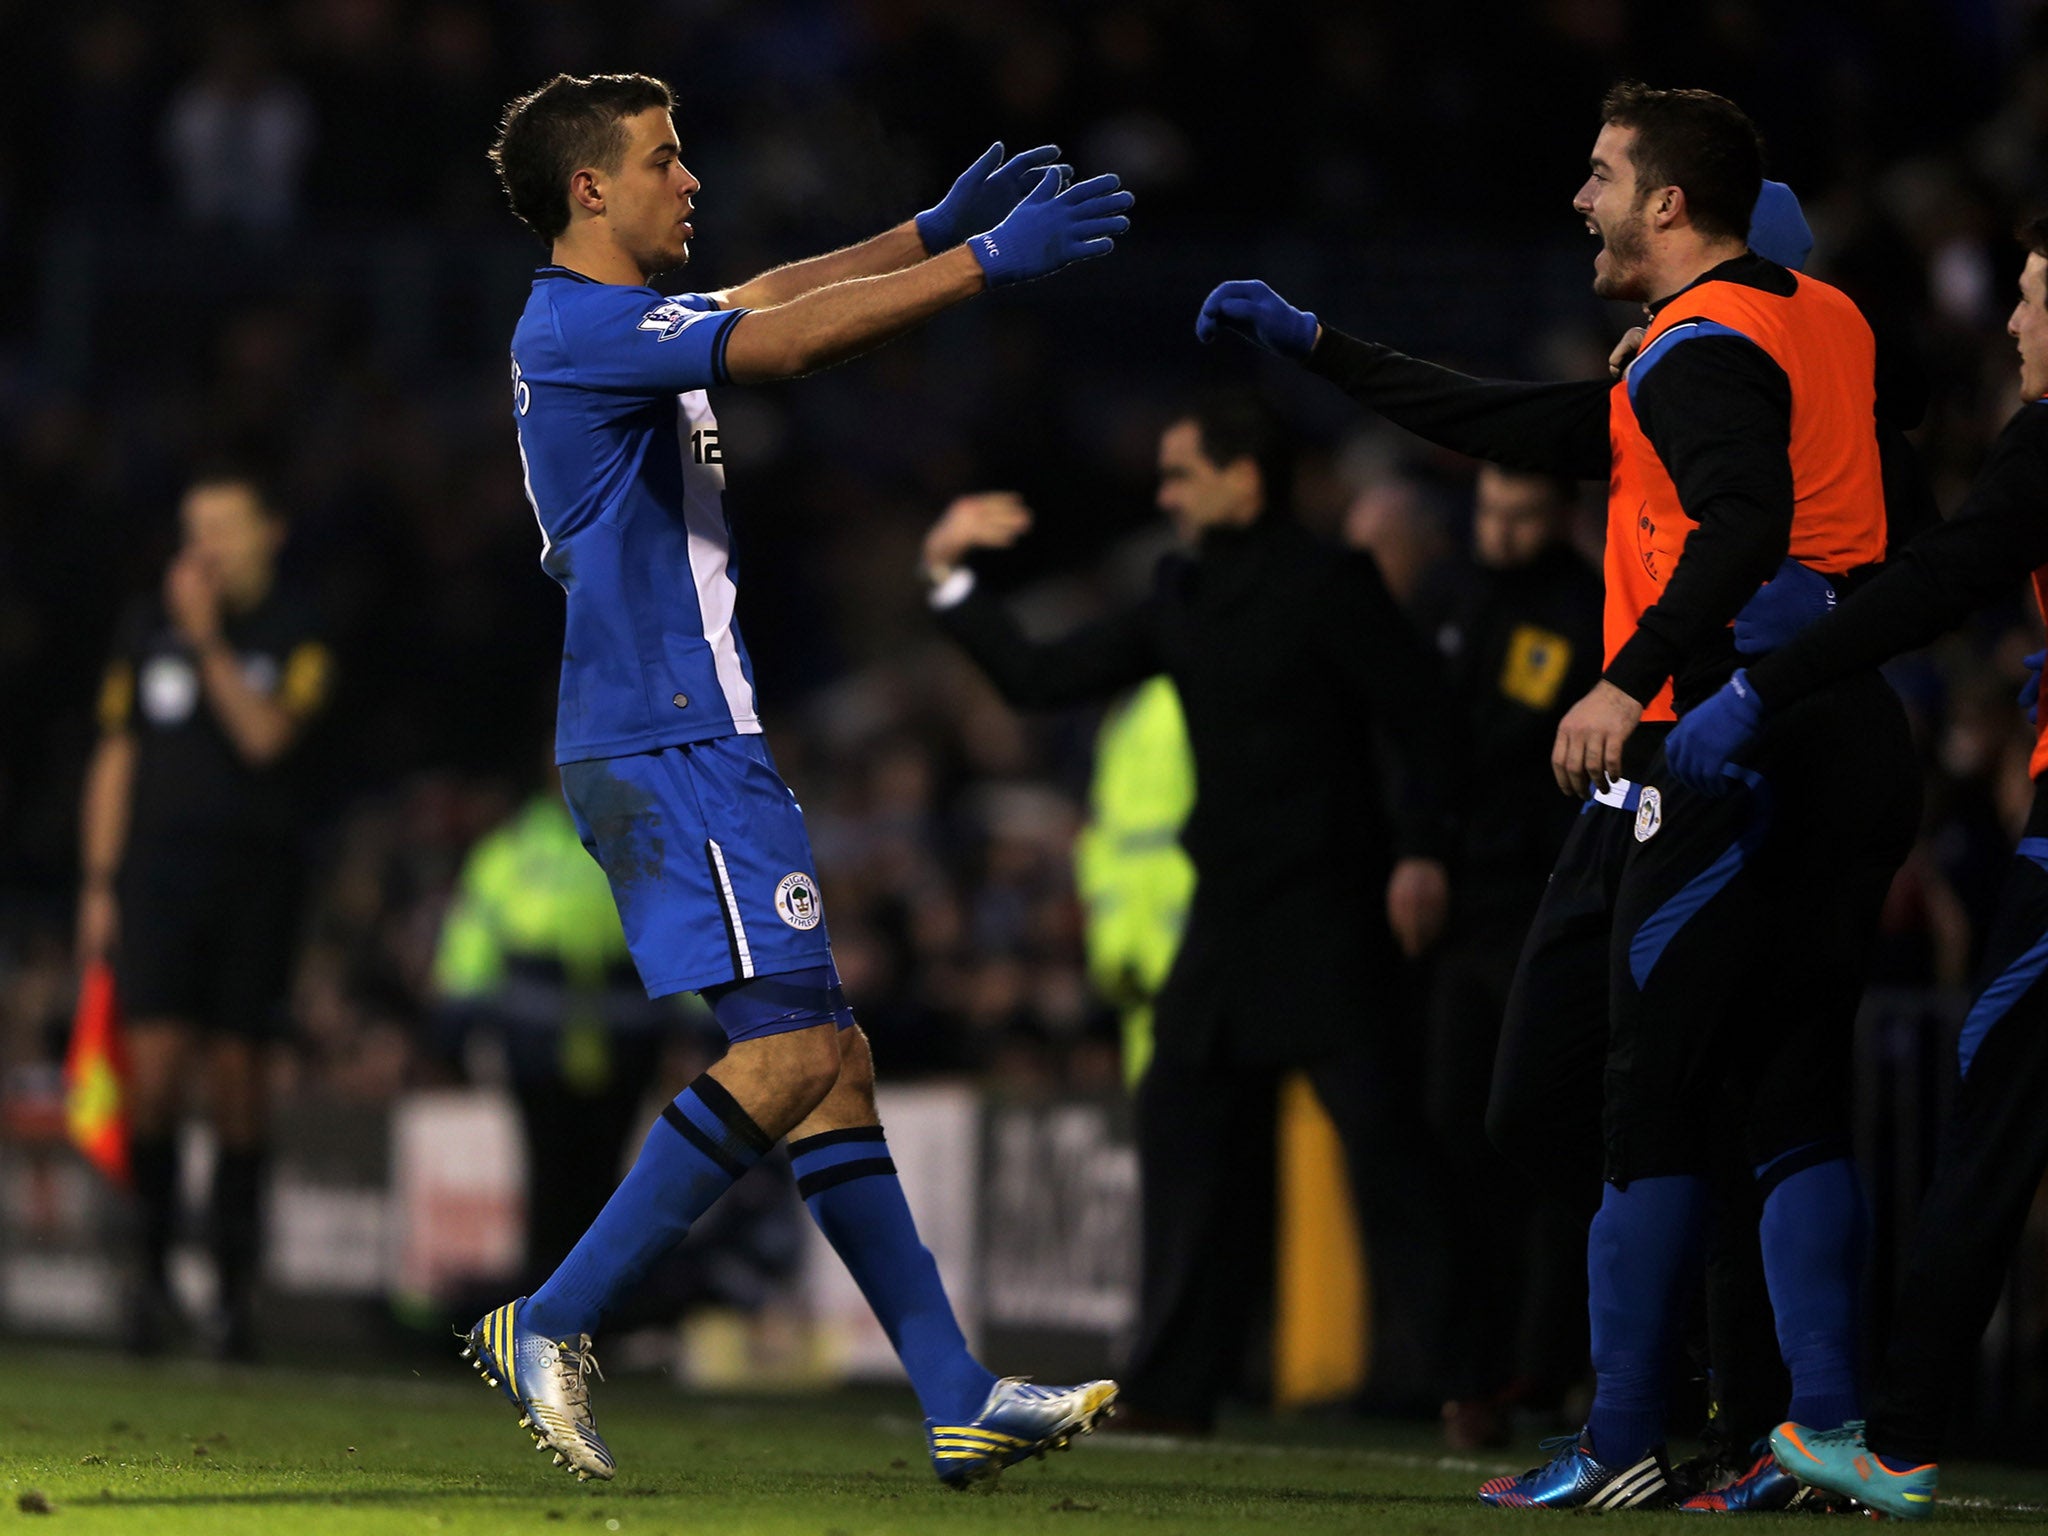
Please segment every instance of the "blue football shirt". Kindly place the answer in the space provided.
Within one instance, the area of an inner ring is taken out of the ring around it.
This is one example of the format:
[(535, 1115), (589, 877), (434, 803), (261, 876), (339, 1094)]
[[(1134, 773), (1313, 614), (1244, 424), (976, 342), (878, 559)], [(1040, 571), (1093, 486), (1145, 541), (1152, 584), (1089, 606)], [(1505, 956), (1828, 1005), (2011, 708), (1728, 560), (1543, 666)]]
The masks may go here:
[(542, 531), (542, 567), (566, 590), (567, 610), (555, 757), (562, 764), (759, 731), (751, 663), (734, 619), (736, 568), (723, 496), (725, 477), (718, 427), (704, 390), (725, 380), (724, 347), (741, 310), (724, 311), (703, 295), (666, 296), (651, 288), (605, 284), (553, 265), (539, 270), (513, 339), (511, 367), (515, 415), (526, 490)]

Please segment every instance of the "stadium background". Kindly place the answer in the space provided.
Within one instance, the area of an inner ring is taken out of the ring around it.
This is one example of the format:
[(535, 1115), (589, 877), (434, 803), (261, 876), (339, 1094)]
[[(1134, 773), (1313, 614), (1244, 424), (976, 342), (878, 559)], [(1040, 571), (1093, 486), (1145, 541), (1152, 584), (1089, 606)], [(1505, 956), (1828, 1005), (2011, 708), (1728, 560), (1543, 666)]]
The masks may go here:
[[(991, 569), (1052, 623), (1094, 611), (1145, 565), (1153, 438), (1177, 398), (1212, 378), (1264, 378), (1309, 435), (1302, 514), (1377, 549), (1397, 583), (1459, 547), (1470, 468), (1372, 424), (1297, 371), (1192, 341), (1193, 311), (1215, 280), (1258, 274), (1344, 328), (1487, 373), (1592, 375), (1630, 316), (1588, 297), (1589, 244), (1570, 208), (1604, 85), (1624, 74), (1727, 91), (1762, 124), (1772, 171), (1800, 191), (1820, 241), (1812, 270), (1843, 284), (1924, 362), (1932, 405), (1920, 443), (1950, 509), (2012, 403), (2010, 225), (2048, 201), (2048, 16), (2031, 4), (1725, 0), (1695, 8), (1580, 0), (1527, 5), (1043, 4), (932, 0), (465, 4), (308, 0), (291, 6), (11, 5), (0, 82), (0, 1055), (10, 1127), (44, 1124), (69, 1005), (78, 787), (108, 635), (123, 603), (159, 578), (183, 474), (207, 450), (253, 451), (273, 467), (296, 524), (286, 569), (321, 604), (341, 662), (337, 703), (309, 748), (321, 873), (294, 989), (298, 1031), (281, 1085), (300, 1125), (328, 1123), (346, 1158), (416, 1085), (431, 944), (462, 853), (539, 779), (561, 604), (539, 567), (505, 409), (504, 342), (538, 251), (505, 213), (483, 157), (502, 101), (555, 70), (647, 69), (675, 83), (686, 159), (705, 184), (691, 285), (711, 287), (875, 231), (931, 201), (987, 139), (1061, 142), (1084, 171), (1115, 169), (1140, 195), (1136, 228), (1112, 260), (960, 310), (878, 355), (821, 377), (721, 397), (745, 577), (741, 606), (777, 754), (810, 815), (842, 967), (891, 1074), (1096, 1097), (1115, 1087), (1114, 1027), (1083, 981), (1070, 864), (1094, 720), (1016, 718), (931, 631), (913, 568), (918, 535), (954, 491), (1009, 485), (1040, 510), (1040, 533)], [(1886, 914), (1879, 997), (1868, 1028), (1866, 1145), (1893, 1213), (1924, 1113), (1908, 1091), (1967, 975), (2027, 793), (2023, 729), (2011, 701), (2033, 630), (2016, 590), (2010, 608), (1896, 668), (1930, 771), (1928, 826)], [(2038, 1256), (1999, 1342), (2002, 1402), (2039, 1404), (2044, 1379)], [(245, 126), (210, 154), (188, 125), (223, 101)]]

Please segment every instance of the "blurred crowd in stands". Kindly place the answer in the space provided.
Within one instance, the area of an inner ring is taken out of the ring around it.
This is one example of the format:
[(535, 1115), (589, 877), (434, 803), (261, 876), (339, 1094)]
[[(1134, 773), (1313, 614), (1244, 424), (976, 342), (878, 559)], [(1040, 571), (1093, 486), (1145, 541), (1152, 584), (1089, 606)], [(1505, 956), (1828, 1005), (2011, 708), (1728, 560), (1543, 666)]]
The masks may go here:
[[(2015, 401), (2014, 357), (2001, 329), (2019, 262), (2011, 224), (2048, 203), (2048, 11), (2016, 0), (1729, 0), (1707, 7), (1573, 0), (1519, 6), (1011, 0), (307, 0), (260, 6), (85, 2), (10, 9), (0, 88), (0, 1065), (53, 1058), (69, 1002), (78, 792), (97, 678), (121, 607), (162, 575), (182, 479), (204, 454), (255, 456), (294, 519), (285, 575), (323, 611), (339, 662), (335, 708), (301, 755), (318, 876), (297, 974), (295, 1075), (349, 1097), (386, 1097), (416, 1072), (437, 931), (466, 849), (542, 783), (562, 601), (542, 572), (513, 442), (503, 350), (537, 251), (506, 214), (484, 158), (502, 102), (556, 71), (649, 70), (675, 83), (686, 159), (705, 183), (690, 287), (713, 287), (872, 232), (928, 204), (989, 140), (1062, 142), (1083, 171), (1116, 170), (1139, 194), (1135, 231), (1109, 262), (956, 314), (887, 352), (802, 383), (720, 396), (748, 633), (774, 749), (809, 818), (840, 966), (887, 1074), (963, 1070), (1088, 1089), (1116, 1083), (1114, 1020), (1084, 982), (1072, 871), (1094, 720), (1018, 718), (932, 630), (914, 568), (918, 535), (952, 493), (1000, 485), (1026, 495), (1039, 531), (987, 570), (1061, 628), (1141, 581), (1149, 564), (1152, 442), (1177, 401), (1216, 377), (1263, 379), (1304, 431), (1300, 512), (1327, 534), (1371, 547), (1402, 597), (1463, 552), (1472, 468), (1376, 425), (1300, 372), (1192, 340), (1194, 309), (1215, 280), (1257, 274), (1343, 328), (1491, 374), (1596, 375), (1631, 315), (1589, 297), (1591, 246), (1571, 209), (1605, 85), (1623, 75), (1724, 90), (1750, 109), (1819, 236), (1811, 270), (1850, 289), (1929, 398), (1921, 449), (1950, 510)], [(2009, 611), (1893, 668), (1932, 766), (1926, 831), (1886, 913), (1885, 982), (1961, 985), (2026, 800), (2024, 726), (2012, 701), (2034, 628), (2016, 586)], [(1582, 543), (1598, 546), (1600, 488), (1590, 487)]]

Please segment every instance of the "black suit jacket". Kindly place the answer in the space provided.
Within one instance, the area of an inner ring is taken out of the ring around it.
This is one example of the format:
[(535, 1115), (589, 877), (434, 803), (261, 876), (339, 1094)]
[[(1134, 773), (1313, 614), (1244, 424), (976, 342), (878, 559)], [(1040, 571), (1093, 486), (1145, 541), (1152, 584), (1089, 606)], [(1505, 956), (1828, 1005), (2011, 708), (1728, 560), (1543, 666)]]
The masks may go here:
[(979, 589), (941, 615), (941, 625), (965, 647), (1013, 705), (1050, 708), (1104, 700), (1158, 672), (1170, 674), (1183, 699), (1195, 765), (1198, 799), (1181, 836), (1198, 876), (1183, 949), (1158, 1001), (1159, 1053), (1262, 1064), (1312, 1061), (1337, 1049), (1390, 1008), (1401, 964), (1385, 916), (1385, 884), (1395, 858), (1448, 855), (1453, 707), (1439, 686), (1436, 661), (1392, 601), (1370, 556), (1324, 545), (1286, 519), (1267, 515), (1249, 528), (1208, 534), (1197, 553), (1163, 558), (1150, 595), (1134, 608), (1054, 641), (1027, 639), (997, 600)]

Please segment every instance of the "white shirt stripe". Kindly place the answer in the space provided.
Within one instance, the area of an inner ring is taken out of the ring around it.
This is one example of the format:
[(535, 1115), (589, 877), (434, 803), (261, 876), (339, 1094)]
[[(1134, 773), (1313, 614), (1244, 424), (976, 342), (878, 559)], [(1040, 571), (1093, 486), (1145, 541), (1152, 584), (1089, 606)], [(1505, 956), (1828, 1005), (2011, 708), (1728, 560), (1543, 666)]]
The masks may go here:
[(704, 391), (688, 391), (677, 398), (677, 432), (685, 490), (685, 514), (690, 565), (698, 599), (704, 639), (712, 650), (715, 672), (737, 734), (760, 734), (754, 690), (745, 676), (733, 627), (736, 587), (729, 570), (729, 532), (722, 504), (724, 473), (722, 463), (695, 463), (692, 445), (693, 434), (703, 429), (715, 433), (716, 423)]

